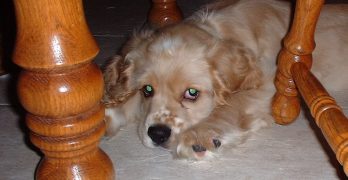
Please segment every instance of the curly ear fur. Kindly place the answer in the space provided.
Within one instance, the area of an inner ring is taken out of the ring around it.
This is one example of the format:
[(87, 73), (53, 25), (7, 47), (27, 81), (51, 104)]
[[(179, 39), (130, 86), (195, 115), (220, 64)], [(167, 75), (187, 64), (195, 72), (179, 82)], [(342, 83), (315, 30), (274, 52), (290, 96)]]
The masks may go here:
[(227, 99), (226, 97), (231, 93), (231, 89), (230, 91), (226, 86), (226, 84), (225, 82), (221, 77), (217, 71), (218, 70), (212, 70), (211, 75), (212, 73), (213, 82), (214, 92), (213, 92), (216, 97), (216, 103), (219, 105), (229, 104), (227, 103)]
[(104, 90), (103, 103), (107, 106), (116, 106), (122, 103), (127, 100), (130, 95), (132, 94), (132, 90), (129, 87), (128, 83), (129, 77), (131, 70), (131, 64), (127, 61), (126, 61), (120, 56), (115, 56), (106, 67), (105, 71), (104, 72), (104, 84), (105, 82)]
[(149, 40), (152, 36), (155, 31), (148, 29), (134, 34), (131, 38), (123, 47), (121, 51), (122, 56), (118, 55), (114, 56), (110, 62), (107, 65), (104, 71), (104, 84), (105, 82), (104, 91), (104, 95), (102, 100), (105, 105), (109, 107), (112, 106), (116, 106), (125, 102), (133, 93), (134, 95), (135, 90), (131, 89), (129, 83), (129, 79), (134, 69), (134, 64), (131, 60), (127, 59), (127, 55), (133, 50), (137, 49), (142, 43), (146, 42), (145, 39)]
[(214, 46), (209, 54), (209, 60), (211, 68), (212, 68), (211, 73), (212, 74), (215, 92), (214, 92), (217, 97), (217, 104), (226, 104), (226, 99), (230, 94), (243, 90), (254, 89), (258, 87), (262, 84), (262, 74), (261, 70), (257, 66), (257, 62), (256, 58), (250, 50), (240, 45), (236, 42), (229, 41), (217, 42)]

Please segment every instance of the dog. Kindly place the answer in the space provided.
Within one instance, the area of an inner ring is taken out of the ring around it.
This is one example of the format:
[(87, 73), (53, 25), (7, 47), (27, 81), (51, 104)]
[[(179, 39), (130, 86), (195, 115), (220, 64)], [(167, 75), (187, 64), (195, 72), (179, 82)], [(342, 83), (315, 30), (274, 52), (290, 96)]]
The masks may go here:
[[(275, 77), (277, 56), (282, 46), (282, 40), (288, 31), (290, 26), (293, 8), (289, 2), (272, 0), (242, 0), (238, 1), (219, 1), (207, 6), (180, 23), (155, 30), (146, 29), (137, 33), (126, 43), (120, 55), (116, 55), (104, 70), (105, 90), (103, 101), (106, 106), (106, 113), (105, 120), (107, 127), (107, 136), (112, 136), (116, 134), (120, 127), (130, 122), (137, 122), (139, 136), (143, 144), (148, 147), (162, 147), (170, 150), (176, 158), (199, 160), (207, 159), (217, 156), (223, 147), (235, 146), (245, 141), (250, 134), (263, 127), (271, 125), (273, 121), (271, 114), (271, 103), (275, 90), (273, 83)], [(348, 50), (348, 5), (325, 5), (322, 10), (316, 31), (315, 38), (317, 45), (313, 55), (313, 64), (312, 71), (321, 81), (325, 86), (335, 90), (347, 88)]]

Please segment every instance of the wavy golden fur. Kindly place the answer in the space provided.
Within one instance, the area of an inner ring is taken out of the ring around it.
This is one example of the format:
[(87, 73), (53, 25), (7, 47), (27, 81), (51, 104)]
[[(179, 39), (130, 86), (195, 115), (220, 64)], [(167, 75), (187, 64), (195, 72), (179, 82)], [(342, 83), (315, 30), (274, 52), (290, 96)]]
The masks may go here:
[[(120, 56), (116, 56), (107, 67), (105, 71), (105, 93), (103, 101), (107, 106), (106, 112), (107, 132), (109, 136), (114, 135), (120, 127), (130, 121), (135, 121), (139, 123), (139, 136), (145, 146), (152, 147), (160, 146), (170, 149), (177, 158), (202, 159), (210, 158), (226, 145), (236, 145), (242, 142), (248, 134), (270, 124), (273, 120), (270, 114), (270, 102), (275, 90), (273, 84), (276, 66), (276, 59), (281, 46), (281, 42), (289, 27), (291, 17), (290, 4), (285, 2), (266, 0), (242, 0), (240, 1), (221, 1), (217, 4), (210, 5), (179, 24), (156, 30), (144, 30), (136, 34), (125, 46)], [(318, 44), (314, 56), (313, 70), (326, 86), (332, 89), (346, 88), (348, 84), (344, 81), (348, 76), (346, 70), (348, 66), (348, 53), (341, 48), (348, 48), (348, 5), (326, 5), (323, 10), (317, 27), (316, 40)], [(336, 80), (338, 74), (341, 78)]]

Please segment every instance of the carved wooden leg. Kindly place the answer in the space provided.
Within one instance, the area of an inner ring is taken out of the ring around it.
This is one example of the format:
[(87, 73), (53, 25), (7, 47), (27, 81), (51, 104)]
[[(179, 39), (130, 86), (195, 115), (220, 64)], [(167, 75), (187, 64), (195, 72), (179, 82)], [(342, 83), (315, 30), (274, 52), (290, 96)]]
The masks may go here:
[(300, 104), (296, 87), (292, 77), (290, 69), (294, 63), (299, 62), (305, 63), (309, 69), (311, 66), (312, 60), (312, 56), (311, 54), (315, 47), (314, 36), (315, 27), (317, 22), (321, 7), (324, 1), (325, 0), (305, 0), (301, 1), (297, 1), (294, 20), (289, 33), (287, 35), (284, 40), (284, 47), (281, 51), (278, 58), (278, 70), (276, 75), (275, 84), (277, 91), (273, 99), (272, 109), (273, 111), (273, 115), (277, 123), (282, 124), (288, 124), (294, 121), (297, 117), (300, 111)]
[(176, 3), (176, 0), (152, 0), (152, 7), (149, 13), (149, 21), (152, 26), (157, 27), (162, 27), (171, 24), (179, 22), (182, 20), (182, 14)]
[(31, 131), (30, 138), (33, 144), (38, 147), (45, 155), (38, 168), (36, 174), (36, 179), (114, 179), (114, 172), (112, 163), (108, 157), (98, 146), (100, 137), (104, 134), (105, 126), (103, 121), (104, 113), (104, 108), (100, 103), (103, 91), (103, 81), (101, 72), (96, 65), (91, 62), (99, 50), (87, 27), (84, 17), (82, 0), (15, 0), (15, 5), (18, 29), (14, 57), (14, 62), (25, 70), (20, 75), (18, 86), (18, 92), (21, 103), (28, 112), (26, 119), (27, 125)]
[[(335, 100), (329, 95), (325, 89), (309, 70), (311, 66), (312, 60), (311, 54), (315, 46), (314, 37), (315, 27), (319, 16), (320, 10), (325, 0), (297, 0), (294, 21), (290, 31), (284, 41), (284, 48), (281, 52), (279, 57), (277, 78), (275, 82), (278, 91), (273, 102), (273, 112), (277, 122), (281, 124), (286, 124), (291, 122), (296, 118), (295, 114), (291, 108), (296, 107), (296, 112), (299, 105), (297, 97), (297, 88), (310, 109), (312, 115), (315, 119), (316, 123), (321, 129), (326, 139), (335, 153), (338, 160), (344, 167), (344, 171), (348, 176), (348, 120), (342, 112), (340, 107), (336, 104)], [(287, 103), (285, 105), (281, 103)]]
[(295, 63), (291, 69), (294, 79), (301, 94), (306, 103), (309, 107), (312, 115), (315, 119), (316, 123), (320, 128), (323, 134), (330, 145), (332, 149), (336, 154), (337, 160), (344, 166), (344, 170), (347, 176), (348, 174), (348, 119), (344, 115), (340, 107), (336, 103), (334, 99), (327, 93), (325, 89), (309, 70), (305, 64), (301, 63)]

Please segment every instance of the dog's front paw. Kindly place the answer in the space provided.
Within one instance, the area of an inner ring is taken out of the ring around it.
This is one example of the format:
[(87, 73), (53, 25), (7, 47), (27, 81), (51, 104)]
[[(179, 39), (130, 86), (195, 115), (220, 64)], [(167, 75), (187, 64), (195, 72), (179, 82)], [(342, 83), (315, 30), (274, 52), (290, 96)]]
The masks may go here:
[(212, 158), (217, 150), (222, 146), (221, 137), (221, 131), (217, 129), (206, 128), (202, 127), (197, 127), (188, 130), (180, 135), (176, 149), (178, 159), (179, 158), (184, 158), (189, 159), (200, 160)]

